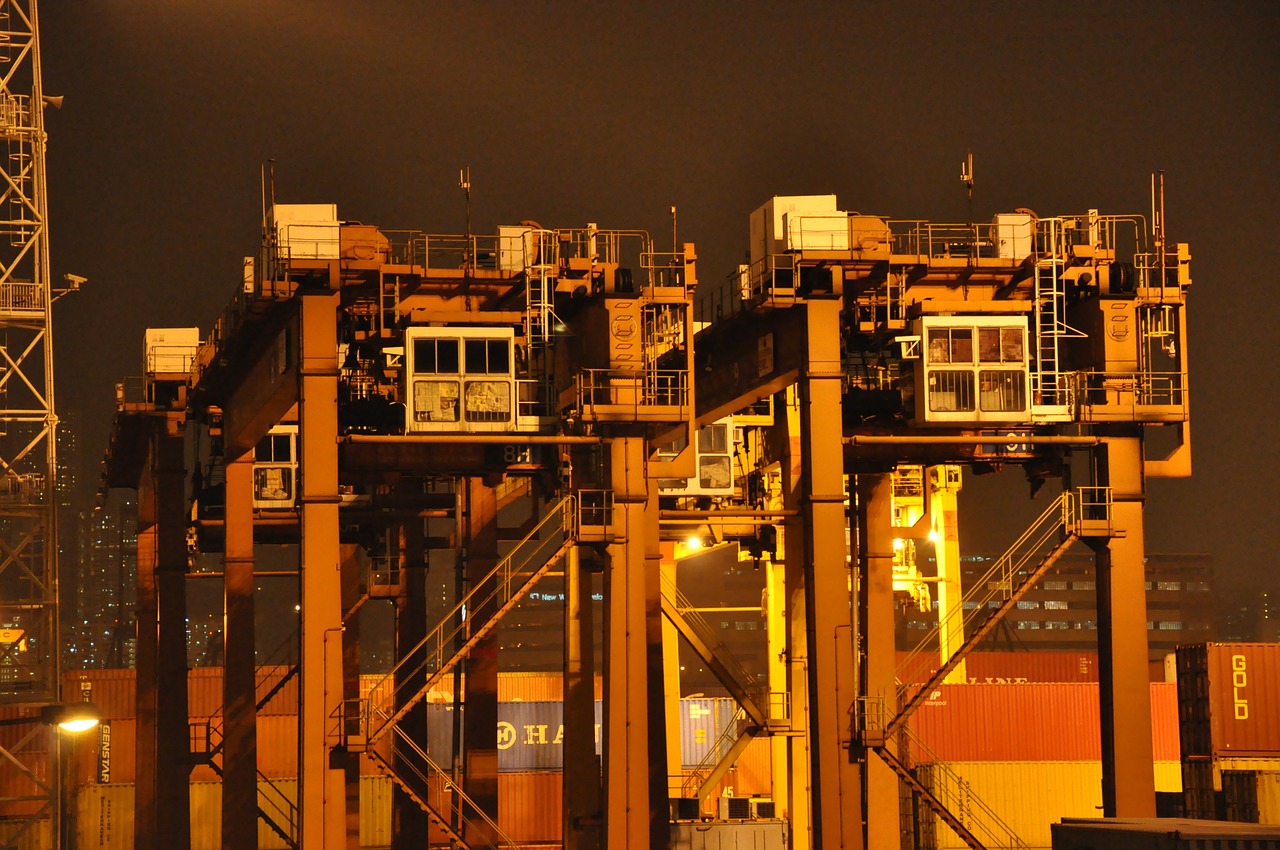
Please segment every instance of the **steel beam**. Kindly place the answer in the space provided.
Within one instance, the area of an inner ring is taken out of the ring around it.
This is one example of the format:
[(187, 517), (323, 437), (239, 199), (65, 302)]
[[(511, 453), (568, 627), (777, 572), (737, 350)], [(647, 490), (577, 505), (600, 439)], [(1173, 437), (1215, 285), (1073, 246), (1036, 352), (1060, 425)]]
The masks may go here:
[[(427, 635), (426, 565), (424, 561), (424, 532), (421, 519), (407, 518), (397, 522), (399, 537), (399, 558), (404, 594), (396, 600), (396, 647), (402, 650), (417, 646)], [(429, 826), (428, 814), (398, 785), (393, 788), (393, 822), (391, 850), (409, 850), (420, 847)], [(424, 701), (410, 709), (397, 725), (413, 740), (425, 742), (427, 738), (427, 707)], [(396, 669), (393, 691), (399, 701), (420, 691), (425, 681), (425, 669), (404, 670)], [(400, 751), (393, 751), (397, 775), (409, 775), (408, 765), (400, 765)]]

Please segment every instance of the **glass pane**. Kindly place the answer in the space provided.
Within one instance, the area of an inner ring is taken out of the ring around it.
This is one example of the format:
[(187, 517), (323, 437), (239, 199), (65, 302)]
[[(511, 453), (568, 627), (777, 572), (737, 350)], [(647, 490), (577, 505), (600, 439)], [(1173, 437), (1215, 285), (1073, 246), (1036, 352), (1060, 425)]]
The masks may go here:
[(1018, 412), (1026, 409), (1025, 374), (1019, 370), (980, 370), (979, 377), (980, 410), (990, 412)]
[(454, 422), (458, 420), (458, 404), (459, 386), (457, 381), (435, 381), (422, 380), (414, 382), (413, 412), (414, 420), (420, 422)]
[(1002, 328), (1001, 332), (1002, 338), (1001, 345), (1003, 362), (1015, 362), (1020, 363), (1024, 361), (1024, 333), (1022, 328)]
[(487, 341), (480, 339), (467, 339), (465, 343), (465, 371), (469, 374), (485, 374), (489, 372), (487, 361)]
[(949, 332), (945, 329), (930, 329), (928, 333), (928, 359), (930, 363), (945, 363), (950, 362), (949, 343)]
[(508, 422), (511, 418), (511, 408), (510, 381), (481, 380), (483, 381), (466, 381), (465, 400), (465, 417), (467, 422)]
[(291, 500), (292, 494), (290, 468), (274, 466), (254, 468), (254, 499), (260, 501), (274, 501)]
[(1001, 358), (1001, 328), (978, 328), (979, 361), (985, 363), (999, 363)]
[(962, 412), (974, 410), (973, 385), (973, 373), (969, 371), (933, 371), (929, 377), (929, 410), (937, 412)]
[(268, 461), (272, 459), (271, 454), (271, 439), (269, 435), (260, 439), (255, 448), (254, 459), (258, 461)]
[(439, 339), (437, 343), (437, 365), (436, 372), (442, 374), (456, 374), (460, 371), (459, 366), (459, 347), (457, 339)]
[(958, 328), (951, 331), (951, 363), (973, 363), (973, 350), (972, 329), (966, 328), (962, 329)]
[(511, 372), (510, 361), (510, 352), (511, 344), (509, 340), (501, 339), (499, 340), (489, 340), (488, 345), (488, 364), (489, 374), (507, 374)]
[(698, 433), (698, 452), (709, 453), (717, 452), (721, 454), (728, 451), (727, 445), (726, 426), (722, 424), (717, 424), (701, 428)]
[(272, 437), (272, 460), (289, 462), (292, 458), (290, 449), (291, 435), (276, 435)]
[(714, 457), (702, 457), (699, 462), (699, 483), (702, 488), (715, 489), (724, 489), (730, 487), (732, 482), (729, 458), (724, 456)]

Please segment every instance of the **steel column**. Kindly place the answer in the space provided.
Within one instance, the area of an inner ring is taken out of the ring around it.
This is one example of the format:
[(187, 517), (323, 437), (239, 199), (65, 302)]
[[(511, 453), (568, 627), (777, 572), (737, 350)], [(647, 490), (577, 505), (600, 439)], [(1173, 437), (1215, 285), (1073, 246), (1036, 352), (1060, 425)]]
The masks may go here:
[(569, 549), (564, 565), (566, 600), (565, 622), (564, 721), (563, 764), (564, 850), (596, 850), (600, 845), (600, 771), (595, 752), (594, 675), (594, 653), (592, 617), (591, 574), (583, 565), (579, 546)]
[[(465, 715), (462, 744), (463, 772), (463, 790), (493, 821), (499, 821), (498, 781), (497, 710), (498, 636), (496, 627), (473, 646), (465, 662), (464, 697)], [(496, 491), (477, 478), (468, 478), (465, 482), (467, 496), (464, 539), (466, 548), (465, 569), (469, 591), (477, 589), (498, 562), (498, 528)], [(468, 635), (484, 628), (495, 614), (495, 603), (491, 602), (467, 611)], [(469, 823), (466, 837), (469, 842), (495, 841), (496, 837), (481, 819)], [(479, 599), (489, 598), (492, 588), (479, 591)], [(473, 830), (479, 830), (484, 835), (472, 835)]]
[(332, 850), (343, 846), (345, 839), (345, 805), (344, 770), (331, 762), (332, 748), (340, 742), (338, 725), (342, 703), (342, 623), (338, 521), (339, 497), (337, 467), (337, 293), (324, 292), (300, 296), (300, 354), (298, 366), (301, 532), (301, 655), (299, 729), (299, 789), (300, 845), (303, 850)]
[[(895, 643), (893, 585), (894, 534), (891, 514), (892, 492), (891, 476), (886, 473), (856, 476), (858, 548), (858, 580), (862, 590), (860, 595), (864, 606), (865, 685), (867, 696), (883, 698), (889, 710), (896, 707), (895, 668)], [(857, 756), (865, 762), (867, 847), (899, 847), (901, 825), (899, 815), (899, 783), (897, 774), (884, 761), (861, 749)], [(893, 741), (886, 744), (894, 751)]]
[(1155, 793), (1149, 683), (1147, 617), (1145, 586), (1143, 447), (1140, 435), (1108, 438), (1096, 453), (1100, 481), (1113, 489), (1112, 519), (1119, 536), (1094, 544), (1096, 559), (1104, 817), (1155, 817)]
[(650, 846), (649, 814), (650, 798), (648, 751), (649, 745), (648, 659), (646, 641), (645, 521), (647, 500), (646, 441), (641, 437), (618, 437), (611, 442), (612, 482), (615, 496), (614, 525), (620, 539), (610, 545), (605, 577), (604, 611), (605, 649), (603, 729), (605, 820), (606, 849), (631, 850)]
[(814, 846), (823, 850), (862, 848), (862, 793), (858, 768), (850, 757), (853, 712), (859, 691), (854, 648), (856, 626), (852, 603), (847, 552), (841, 409), (843, 382), (840, 349), (840, 301), (811, 301), (805, 305), (807, 349), (799, 383), (802, 466), (801, 508), (808, 514), (804, 529), (805, 558), (809, 572), (806, 599), (808, 614), (809, 685), (813, 772)]
[(252, 481), (253, 457), (248, 454), (227, 463), (225, 469), (224, 614), (223, 748), (222, 753), (222, 846), (228, 850), (254, 846), (257, 836), (256, 668)]
[[(396, 602), (396, 647), (402, 652), (416, 646), (425, 638), (427, 630), (426, 567), (423, 557), (425, 544), (422, 520), (418, 518), (406, 518), (398, 522), (399, 542), (399, 562), (404, 593)], [(420, 847), (429, 827), (427, 813), (397, 785), (393, 791), (393, 809), (392, 850), (409, 850)], [(423, 669), (403, 670), (397, 669), (394, 675), (394, 692), (399, 703), (394, 708), (400, 709), (405, 698), (418, 693), (425, 683), (426, 673)], [(412, 708), (396, 725), (413, 740), (425, 744), (427, 738), (427, 722), (426, 703), (422, 701)], [(399, 773), (408, 775), (407, 766), (400, 765), (398, 756), (393, 753)]]

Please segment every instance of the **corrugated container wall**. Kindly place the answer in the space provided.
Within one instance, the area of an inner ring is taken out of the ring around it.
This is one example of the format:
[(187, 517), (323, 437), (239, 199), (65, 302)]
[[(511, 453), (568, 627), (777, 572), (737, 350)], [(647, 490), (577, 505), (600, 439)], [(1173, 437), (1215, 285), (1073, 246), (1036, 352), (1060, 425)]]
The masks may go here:
[[(966, 675), (970, 684), (1014, 684), (1037, 683), (1098, 682), (1097, 652), (1040, 651), (975, 651), (965, 657)], [(909, 670), (926, 675), (936, 671), (938, 664), (936, 659), (931, 662), (913, 663)], [(910, 653), (900, 650), (896, 655), (900, 670)]]
[[(1098, 685), (1088, 683), (941, 685), (910, 719), (910, 726), (929, 751), (912, 753), (915, 761), (1091, 761), (1101, 758)], [(1174, 686), (1164, 683), (1151, 683), (1153, 753), (1156, 761), (1176, 761), (1179, 757)]]
[(1280, 825), (1280, 771), (1275, 772), (1258, 772), (1257, 777), (1257, 798), (1259, 818), (1260, 823)]
[(1183, 757), (1206, 756), (1216, 757), (1269, 756), (1280, 754), (1280, 643), (1210, 643), (1177, 647), (1179, 716)]

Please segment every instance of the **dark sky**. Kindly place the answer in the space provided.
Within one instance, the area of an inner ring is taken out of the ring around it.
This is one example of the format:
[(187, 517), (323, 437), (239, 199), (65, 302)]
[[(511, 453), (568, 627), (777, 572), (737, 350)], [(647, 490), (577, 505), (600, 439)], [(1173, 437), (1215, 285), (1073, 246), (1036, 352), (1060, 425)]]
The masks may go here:
[[(117, 379), (140, 373), (145, 327), (210, 325), (228, 301), (259, 234), (259, 164), (274, 157), (281, 202), (337, 202), (340, 216), (393, 229), (461, 232), (464, 218), (456, 171), (471, 165), (476, 230), (531, 218), (553, 228), (585, 224), (669, 232), (668, 206), (678, 205), (681, 237), (698, 243), (702, 280), (720, 280), (747, 248), (747, 214), (772, 194), (838, 193), (842, 208), (899, 217), (962, 222), (967, 211), (958, 168), (967, 148), (976, 155), (975, 216), (1027, 206), (1044, 215), (1148, 212), (1150, 172), (1166, 170), (1168, 237), (1192, 245), (1191, 343), (1195, 478), (1151, 485), (1148, 549), (1212, 553), (1224, 584), (1234, 575), (1272, 582), (1279, 524), (1273, 515), (1280, 476), (1275, 272), (1280, 266), (1275, 214), (1280, 118), (1280, 4), (1164, 2), (810, 3), (441, 3), (404, 0), (44, 0), (41, 19), (45, 92), (66, 95), (65, 109), (47, 112), (50, 216), (54, 275), (73, 272), (91, 279), (84, 291), (59, 301), (55, 314), (59, 410), (74, 417), (91, 481), (105, 445)], [(961, 540), (970, 548), (1001, 548), (1021, 529), (964, 528)], [(992, 492), (990, 485), (970, 482), (968, 493)]]

